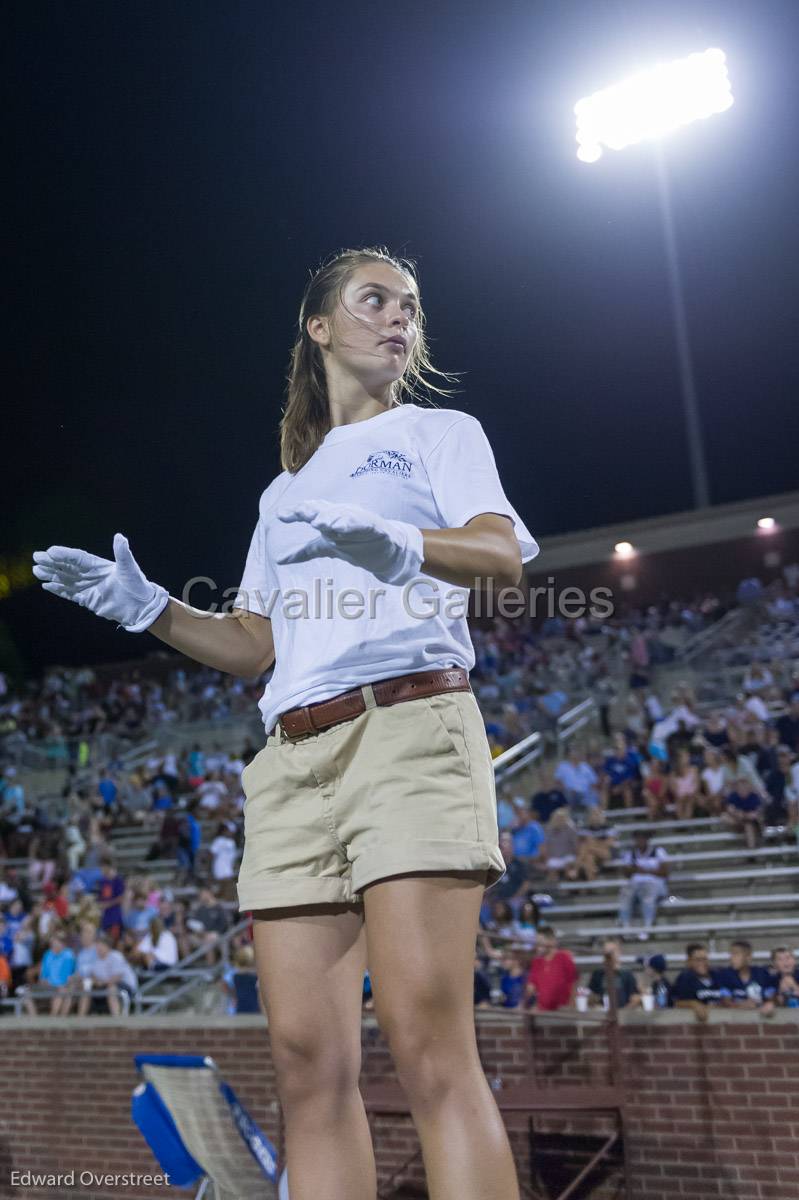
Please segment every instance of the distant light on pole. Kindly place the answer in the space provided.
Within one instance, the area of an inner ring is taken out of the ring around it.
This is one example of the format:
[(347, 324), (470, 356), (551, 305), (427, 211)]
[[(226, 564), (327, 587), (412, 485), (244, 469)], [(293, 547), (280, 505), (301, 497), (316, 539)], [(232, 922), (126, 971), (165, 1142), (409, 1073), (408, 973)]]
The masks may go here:
[(602, 156), (602, 146), (617, 150), (645, 139), (657, 138), (679, 127), (724, 111), (734, 103), (724, 52), (716, 47), (640, 72), (625, 80), (581, 99), (574, 106), (577, 123), (578, 158), (585, 162), (595, 162)]
[(614, 552), (617, 558), (625, 560), (635, 557), (637, 553), (634, 546), (629, 541), (622, 541), (615, 544), (614, 548)]
[(768, 516), (766, 517), (761, 517), (757, 522), (757, 526), (760, 531), (766, 533), (771, 533), (775, 531), (777, 523), (773, 517)]

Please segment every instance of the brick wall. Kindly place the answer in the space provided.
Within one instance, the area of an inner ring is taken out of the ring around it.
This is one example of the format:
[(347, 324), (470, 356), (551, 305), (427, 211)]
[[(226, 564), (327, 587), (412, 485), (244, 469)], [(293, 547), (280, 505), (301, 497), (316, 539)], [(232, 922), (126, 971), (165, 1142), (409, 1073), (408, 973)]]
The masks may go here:
[[(715, 1014), (707, 1028), (697, 1025), (691, 1013), (631, 1014), (621, 1029), (624, 1072), (629, 1091), (628, 1148), (634, 1200), (795, 1200), (799, 1195), (799, 1021), (790, 1009), (767, 1022), (752, 1013)], [(157, 1167), (129, 1117), (130, 1093), (136, 1081), (131, 1057), (138, 1052), (209, 1053), (273, 1142), (277, 1142), (277, 1113), (267, 1034), (260, 1018), (145, 1018), (124, 1021), (39, 1018), (0, 1020), (0, 1045), (4, 1082), (0, 1112), (0, 1197), (24, 1200), (56, 1195), (83, 1200), (150, 1200), (189, 1194), (165, 1187), (47, 1189), (11, 1187), (11, 1171), (112, 1174), (156, 1172)], [(540, 1082), (606, 1080), (606, 1046), (598, 1028), (546, 1017), (482, 1011), (476, 1014), (480, 1053), (488, 1077), (510, 1083), (524, 1077), (531, 1063)], [(559, 1119), (535, 1117), (536, 1153), (546, 1180), (571, 1167), (586, 1140), (605, 1128), (597, 1118)], [(409, 1119), (381, 1117), (375, 1124), (378, 1167), (382, 1180), (418, 1145)], [(364, 1080), (391, 1078), (391, 1059), (374, 1020), (363, 1020)], [(506, 1119), (521, 1179), (529, 1179), (530, 1139), (527, 1119), (514, 1113)], [(585, 1200), (623, 1200), (624, 1190), (619, 1170), (610, 1170), (597, 1183), (577, 1194)], [(423, 1182), (419, 1164), (408, 1175), (408, 1181)]]

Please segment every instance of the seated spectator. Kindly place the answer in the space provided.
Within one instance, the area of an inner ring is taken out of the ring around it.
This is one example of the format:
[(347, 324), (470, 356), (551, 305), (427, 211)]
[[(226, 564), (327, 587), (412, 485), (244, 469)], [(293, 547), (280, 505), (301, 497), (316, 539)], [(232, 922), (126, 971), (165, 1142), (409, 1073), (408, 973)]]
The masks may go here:
[(586, 760), (580, 749), (574, 743), (568, 753), (567, 758), (560, 762), (555, 772), (554, 779), (561, 787), (570, 805), (589, 808), (601, 802), (598, 789), (599, 781), (596, 773)]
[(521, 905), (514, 926), (514, 937), (519, 941), (530, 947), (535, 944), (540, 916), (538, 906), (533, 900), (528, 898)]
[(0, 999), (5, 999), (11, 994), (12, 986), (12, 978), (11, 967), (8, 959), (4, 953), (0, 950)]
[(571, 818), (569, 808), (559, 808), (552, 815), (546, 827), (546, 838), (542, 851), (542, 857), (547, 873), (547, 883), (557, 883), (564, 877), (569, 880), (577, 880), (577, 854), (579, 843), (579, 834)]
[(568, 806), (568, 801), (563, 791), (557, 784), (552, 771), (542, 770), (539, 779), (539, 788), (532, 797), (531, 807), (540, 822), (545, 826), (554, 811), (558, 808)]
[(545, 831), (541, 824), (529, 813), (520, 813), (514, 826), (511, 830), (514, 852), (517, 858), (526, 864), (531, 866), (541, 858), (541, 849), (544, 844), (546, 837)]
[(722, 755), (725, 773), (725, 793), (735, 787), (739, 779), (745, 775), (748, 779), (752, 789), (756, 791), (765, 799), (766, 792), (763, 780), (748, 757), (731, 745), (722, 749)]
[(147, 932), (137, 945), (133, 956), (136, 962), (146, 969), (152, 971), (163, 971), (175, 966), (179, 960), (178, 944), (174, 934), (166, 928), (157, 916), (150, 920)]
[(19, 987), (30, 981), (33, 976), (34, 951), (36, 939), (31, 915), (26, 915), (23, 921), (12, 934), (12, 945), (9, 957), (12, 979), (12, 994)]
[(665, 762), (660, 758), (652, 756), (646, 764), (643, 774), (642, 798), (646, 807), (649, 820), (654, 821), (663, 820), (666, 816), (669, 799), (669, 785)]
[[(135, 994), (138, 984), (135, 972), (121, 951), (112, 948), (111, 940), (107, 935), (101, 934), (96, 941), (97, 957), (91, 970), (90, 985), (84, 984), (84, 991), (79, 1002), (78, 1015), (84, 1015), (88, 1012), (90, 1004), (94, 1007), (104, 999), (109, 1013), (113, 1016), (120, 1016), (122, 1009), (119, 993), (126, 992), (130, 998)], [(97, 991), (105, 993), (105, 997), (96, 995)]]
[(729, 744), (730, 740), (723, 714), (719, 712), (713, 712), (708, 716), (703, 732), (704, 741), (716, 750), (720, 751)]
[(611, 801), (620, 800), (624, 808), (632, 807), (635, 800), (635, 786), (640, 778), (640, 755), (628, 746), (624, 734), (616, 734), (613, 739), (612, 749), (606, 756), (602, 765), (602, 805), (609, 808)]
[(507, 950), (504, 954), (502, 960), (502, 972), (499, 983), (504, 999), (501, 1006), (507, 1008), (517, 1008), (523, 1005), (528, 974), (523, 955), (513, 950)]
[[(637, 982), (632, 971), (621, 966), (621, 945), (617, 939), (605, 939), (602, 948), (603, 958), (611, 960), (615, 974), (617, 1005), (619, 1009), (628, 1007), (633, 1008), (641, 1006), (641, 998)], [(594, 968), (589, 980), (589, 1007), (603, 1005), (607, 990), (606, 966)]]
[(80, 926), (79, 936), (80, 944), (76, 958), (76, 971), (73, 980), (73, 991), (77, 994), (82, 993), (85, 980), (91, 979), (93, 970), (98, 958), (97, 945), (98, 927), (92, 923), (83, 921)]
[(799, 824), (799, 763), (795, 762), (793, 754), (787, 745), (780, 745), (777, 750), (776, 768), (766, 774), (764, 781), (769, 797), (766, 819), (773, 824), (781, 824), (786, 823), (793, 826)]
[(251, 946), (242, 946), (237, 949), (234, 955), (231, 969), (227, 972), (225, 981), (232, 999), (232, 1009), (234, 1015), (255, 1014), (263, 1011), (257, 975), (254, 964), (254, 952)]
[(704, 765), (700, 775), (700, 783), (703, 807), (707, 810), (710, 815), (719, 816), (723, 811), (726, 774), (722, 755), (720, 751), (712, 746), (706, 746), (704, 752)]
[(668, 893), (668, 856), (663, 846), (654, 846), (645, 830), (639, 830), (634, 832), (632, 849), (622, 852), (619, 861), (628, 880), (620, 891), (618, 920), (623, 929), (630, 929), (633, 909), (636, 902), (640, 903), (642, 911), (642, 929), (638, 936), (640, 940), (648, 940), (648, 931), (654, 925), (657, 905)]
[(708, 1020), (710, 1006), (720, 1006), (723, 998), (723, 992), (718, 972), (710, 967), (707, 947), (699, 943), (690, 943), (686, 949), (686, 966), (678, 975), (673, 987), (674, 1007), (679, 1008), (688, 1008), (693, 1010), (698, 1020), (703, 1021)]
[(514, 824), (517, 819), (517, 811), (514, 799), (508, 786), (500, 786), (497, 790), (497, 816), (498, 828), (500, 832), (509, 828)]
[(148, 931), (151, 920), (157, 915), (157, 909), (150, 905), (145, 891), (140, 886), (126, 897), (127, 902), (123, 906), (123, 927), (125, 935), (123, 948), (127, 951), (135, 947)]
[(776, 987), (766, 968), (752, 964), (752, 944), (745, 940), (737, 940), (731, 943), (729, 955), (729, 965), (718, 972), (723, 998), (722, 1002), (723, 1006), (747, 1009), (758, 1009), (764, 1017), (774, 1012)]
[(481, 953), (489, 960), (500, 962), (504, 954), (509, 940), (516, 936), (516, 922), (513, 909), (508, 902), (500, 899), (489, 900), (490, 915), (483, 925), (484, 932), (478, 935)]
[(654, 1001), (654, 1008), (659, 1009), (673, 1007), (673, 987), (666, 975), (667, 961), (663, 955), (657, 954), (650, 957), (645, 963), (645, 977), (650, 986)]
[(125, 885), (122, 877), (118, 875), (112, 859), (104, 859), (101, 864), (102, 876), (98, 891), (98, 901), (101, 912), (100, 931), (105, 934), (115, 943), (121, 935), (123, 921), (121, 899), (125, 892)]
[(763, 808), (762, 799), (758, 792), (753, 789), (747, 776), (741, 776), (733, 790), (727, 793), (725, 801), (725, 810), (722, 816), (723, 823), (736, 832), (743, 832), (747, 848), (754, 849), (760, 841), (763, 825)]
[(474, 1008), (491, 1008), (491, 982), (488, 974), (485, 969), (483, 961), (479, 955), (475, 955), (474, 966)]
[[(51, 1015), (61, 1015), (69, 1010), (69, 982), (75, 970), (76, 965), (74, 953), (67, 947), (63, 934), (54, 933), (50, 940), (50, 946), (44, 955), (38, 971), (38, 980), (34, 987), (47, 989), (50, 993), (49, 998), (49, 1010)], [(25, 995), (23, 1004), (26, 1014), (36, 1015), (36, 998), (28, 991)]]
[(499, 836), (499, 847), (506, 867), (505, 872), (491, 889), (491, 898), (512, 900), (517, 898), (529, 889), (526, 866), (522, 861), (515, 856), (512, 834), (508, 831), (503, 831)]
[(799, 753), (799, 694), (791, 701), (788, 711), (777, 717), (775, 722), (781, 744), (787, 746), (794, 754)]
[(595, 880), (601, 868), (608, 864), (616, 850), (616, 830), (608, 824), (607, 812), (598, 806), (589, 810), (585, 824), (578, 829), (579, 838), (576, 862), (578, 874), (587, 881)]
[(689, 751), (683, 748), (677, 751), (674, 768), (669, 777), (669, 791), (675, 807), (675, 813), (677, 820), (685, 821), (693, 819), (696, 805), (700, 797), (700, 782), (697, 768), (692, 764)]
[(207, 886), (200, 890), (197, 902), (191, 909), (187, 923), (190, 943), (193, 949), (202, 945), (206, 947), (206, 960), (212, 965), (215, 960), (215, 947), (221, 935), (227, 932), (230, 923), (227, 911), (219, 902), (213, 890)]
[(769, 972), (770, 982), (774, 989), (774, 997), (777, 1004), (782, 1007), (799, 1008), (799, 970), (794, 953), (788, 947), (779, 947), (772, 951), (771, 960), (771, 967)]
[(578, 974), (572, 955), (568, 951), (559, 949), (555, 932), (550, 926), (541, 926), (538, 931), (535, 954), (529, 969), (525, 991), (525, 1006), (534, 1003), (539, 1011), (553, 1011), (566, 1006), (573, 1006), (577, 984)]

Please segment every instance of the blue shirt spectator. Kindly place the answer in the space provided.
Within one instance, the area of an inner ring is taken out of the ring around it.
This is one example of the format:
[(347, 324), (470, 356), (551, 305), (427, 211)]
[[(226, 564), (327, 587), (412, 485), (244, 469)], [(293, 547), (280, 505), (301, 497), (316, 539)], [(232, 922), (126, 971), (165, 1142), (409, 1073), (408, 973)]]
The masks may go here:
[(104, 805), (107, 811), (112, 808), (116, 800), (118, 793), (118, 789), (116, 783), (105, 773), (100, 780), (98, 787), (98, 791), (103, 800)]
[(694, 1008), (698, 1016), (706, 1018), (709, 1005), (718, 1005), (724, 997), (718, 971), (710, 967), (708, 951), (704, 945), (692, 942), (686, 949), (687, 965), (679, 974), (673, 985), (673, 998), (675, 1007), (688, 1006)]
[[(56, 987), (63, 987), (75, 972), (76, 962), (73, 952), (54, 938), (50, 949), (46, 951), (43, 957), (40, 970), (40, 981)], [(58, 950), (51, 948), (54, 946), (62, 946)]]
[(569, 757), (558, 765), (555, 774), (555, 780), (561, 784), (569, 801), (591, 807), (598, 803), (599, 797), (597, 792), (598, 778), (592, 767), (582, 759), (579, 751), (575, 749), (570, 752)]
[(531, 857), (537, 857), (538, 853), (546, 838), (545, 831), (538, 821), (529, 818), (524, 824), (512, 831), (514, 853), (520, 858)]

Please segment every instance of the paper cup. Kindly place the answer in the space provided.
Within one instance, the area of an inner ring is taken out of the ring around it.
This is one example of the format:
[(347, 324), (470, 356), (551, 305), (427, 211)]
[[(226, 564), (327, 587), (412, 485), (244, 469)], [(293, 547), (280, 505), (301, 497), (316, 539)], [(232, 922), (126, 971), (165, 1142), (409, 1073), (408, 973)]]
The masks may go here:
[(655, 1007), (655, 996), (651, 993), (643, 993), (642, 998), (642, 1002), (643, 1010), (649, 1012), (653, 1011)]
[(585, 995), (578, 995), (576, 998), (576, 1007), (579, 1012), (586, 1012), (588, 1009), (588, 997)]

